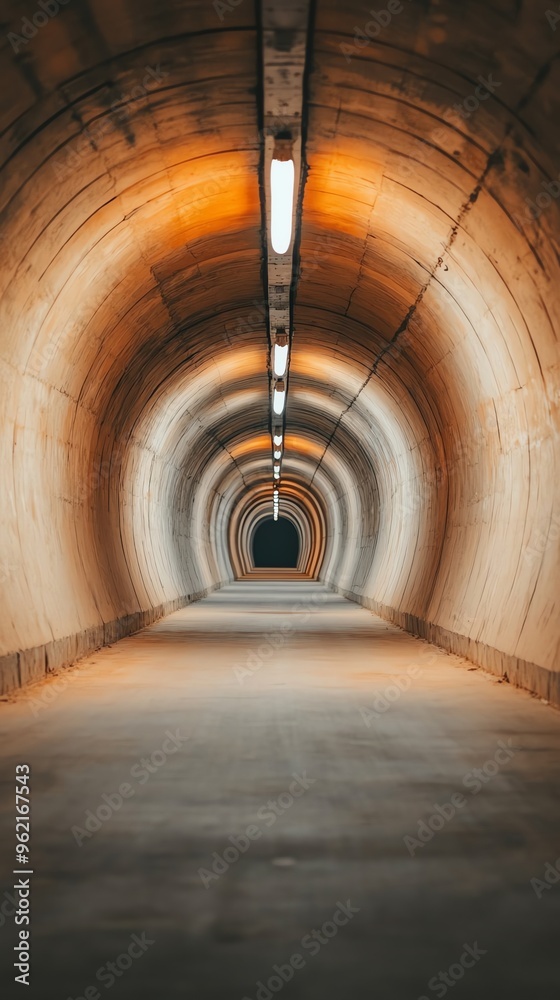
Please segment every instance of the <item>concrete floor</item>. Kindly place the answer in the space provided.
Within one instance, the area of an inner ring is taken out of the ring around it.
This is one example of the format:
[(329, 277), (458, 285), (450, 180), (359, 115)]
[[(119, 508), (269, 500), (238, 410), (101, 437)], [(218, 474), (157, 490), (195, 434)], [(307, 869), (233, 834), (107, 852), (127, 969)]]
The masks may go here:
[[(409, 1000), (446, 995), (487, 1000), (558, 997), (558, 930), (560, 883), (537, 895), (530, 883), (560, 856), (560, 714), (543, 703), (400, 631), (312, 582), (235, 583), (0, 705), (4, 749), (0, 815), (4, 889), (10, 890), (14, 835), (13, 768), (21, 760), (31, 764), (33, 800), (32, 881), (34, 986), (25, 994), (44, 1000), (103, 996), (112, 983), (120, 1000), (242, 1000), (274, 996), (282, 979), (261, 988), (297, 952), (301, 957), (281, 994), (294, 1000), (358, 999)], [(412, 856), (403, 840), (449, 802), (455, 793), (464, 796), (452, 819), (432, 822), (443, 827)], [(132, 791), (91, 837), (71, 833), (114, 794), (124, 782)], [(214, 851), (221, 855), (249, 825), (256, 840), (219, 877), (210, 879)], [(2, 982), (10, 983), (14, 925), (2, 919)], [(349, 902), (358, 912), (334, 933), (330, 923), (318, 939), (308, 936)], [(106, 965), (126, 953), (133, 934), (146, 936), (141, 957), (121, 959), (115, 975)], [(459, 965), (467, 944), (481, 955)], [(472, 770), (486, 766), (480, 790)]]

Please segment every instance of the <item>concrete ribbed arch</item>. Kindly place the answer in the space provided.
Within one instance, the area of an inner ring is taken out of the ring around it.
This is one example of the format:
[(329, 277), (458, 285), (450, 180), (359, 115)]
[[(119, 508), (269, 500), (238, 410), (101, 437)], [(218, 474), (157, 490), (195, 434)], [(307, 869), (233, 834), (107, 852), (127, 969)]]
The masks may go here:
[[(318, 497), (297, 482), (283, 481), (282, 488), (281, 514), (293, 523), (299, 533), (300, 547), (297, 570), (311, 578), (318, 578), (325, 553), (326, 536), (325, 525), (325, 511)], [(252, 548), (255, 531), (262, 521), (272, 516), (272, 488), (267, 485), (254, 488), (233, 510), (229, 524), (229, 542), (233, 572), (238, 579), (247, 576), (255, 569)]]
[[(560, 150), (551, 122), (558, 113), (556, 38), (544, 17), (527, 5), (485, 5), (483, 32), (479, 3), (406, 4), (374, 41), (354, 47), (354, 27), (365, 22), (361, 4), (317, 0), (305, 118), (308, 173), (303, 199), (283, 475), (303, 509), (306, 490), (321, 510), (322, 553), (314, 569), (326, 582), (398, 622), (556, 699), (559, 623), (556, 593), (560, 513), (555, 474), (558, 462), (558, 201), (554, 194)], [(259, 190), (258, 31), (253, 5), (240, 3), (221, 22), (211, 4), (112, 6), (110, 23), (103, 8), (75, 0), (33, 38), (22, 57), (5, 51), (3, 91), (19, 97), (3, 114), (0, 211), (3, 224), (0, 335), (3, 550), (3, 684), (13, 687), (236, 576), (235, 516), (251, 495), (271, 495), (267, 351)], [(453, 105), (472, 98), (481, 78), (501, 83), (466, 119), (448, 114)], [(9, 11), (15, 25), (29, 8), (15, 1)]]

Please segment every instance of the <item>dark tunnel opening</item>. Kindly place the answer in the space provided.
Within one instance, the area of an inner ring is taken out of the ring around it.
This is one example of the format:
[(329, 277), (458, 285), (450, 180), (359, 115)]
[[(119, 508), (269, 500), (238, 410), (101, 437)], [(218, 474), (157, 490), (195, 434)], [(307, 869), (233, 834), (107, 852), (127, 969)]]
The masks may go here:
[(281, 517), (276, 521), (270, 518), (262, 522), (255, 531), (253, 542), (253, 556), (255, 568), (296, 568), (299, 556), (299, 540), (298, 533), (293, 523), (286, 518)]

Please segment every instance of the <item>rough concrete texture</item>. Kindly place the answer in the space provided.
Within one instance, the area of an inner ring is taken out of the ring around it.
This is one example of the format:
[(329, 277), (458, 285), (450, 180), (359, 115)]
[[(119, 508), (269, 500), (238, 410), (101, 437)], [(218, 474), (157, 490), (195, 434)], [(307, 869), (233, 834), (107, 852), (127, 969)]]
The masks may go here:
[(560, 707), (560, 673), (523, 660), (456, 632), (445, 629), (412, 615), (397, 611), (368, 598), (345, 592), (335, 588), (337, 592), (359, 603), (414, 635), (433, 643), (448, 651), (467, 658), (472, 662), (501, 677), (507, 682), (530, 691), (556, 707)]
[(76, 635), (65, 637), (37, 647), (32, 647), (0, 658), (0, 694), (4, 694), (14, 689), (41, 679), (50, 673), (70, 665), (95, 650), (113, 643), (174, 611), (208, 595), (216, 587), (209, 587), (206, 591), (176, 599), (158, 607), (151, 608), (146, 611), (127, 615), (122, 618), (84, 631)]
[[(258, 981), (266, 981), (297, 952), (306, 962), (282, 989), (282, 997), (305, 1000), (375, 997), (404, 1000), (444, 995), (427, 986), (431, 978), (451, 974), (452, 996), (485, 1000), (555, 1000), (558, 994), (559, 883), (536, 893), (529, 880), (544, 879), (545, 865), (558, 859), (560, 714), (534, 698), (417, 639), (313, 582), (265, 583), (236, 583), (95, 655), (74, 668), (16, 695), (2, 707), (0, 726), (8, 761), (2, 775), (1, 842), (9, 860), (13, 838), (12, 763), (26, 759), (32, 767), (34, 962), (42, 980), (26, 994), (44, 1000), (75, 999), (95, 984), (105, 996), (106, 965), (127, 952), (133, 933), (152, 942), (119, 978), (113, 995), (123, 1000), (256, 998)], [(263, 832), (207, 889), (200, 874), (251, 825)], [(84, 826), (87, 810), (94, 812), (126, 782), (134, 791), (79, 847), (70, 828)], [(442, 827), (411, 855), (402, 838), (416, 834), (420, 820)], [(334, 935), (332, 920), (340, 902), (359, 909)], [(441, 824), (432, 817), (460, 792), (465, 803)], [(295, 774), (309, 787), (294, 798), (290, 788)], [(9, 920), (0, 929), (6, 946), (14, 930)], [(9, 973), (8, 947), (3, 947), (2, 975)], [(186, 740), (174, 750), (167, 733)], [(236, 679), (234, 665), (253, 672)], [(484, 773), (478, 792), (473, 769)]]
[[(406, 3), (379, 28), (359, 0), (318, 0), (308, 42), (309, 77), (304, 110), (308, 172), (302, 211), (281, 503), (304, 533), (304, 570), (404, 621), (428, 623), (435, 638), (458, 635), (476, 655), (513, 658), (528, 686), (560, 668), (558, 574), (560, 542), (558, 403), (559, 258), (558, 30), (537, 1)], [(0, 188), (0, 466), (2, 622), (0, 645), (7, 688), (43, 671), (40, 649), (76, 636), (76, 655), (107, 623), (128, 621), (246, 572), (247, 539), (270, 494), (269, 399), (259, 186), (260, 130), (259, 21), (254, 3), (144, 2), (73, 0), (13, 45), (9, 38), (35, 10), (27, 0), (2, 5)]]

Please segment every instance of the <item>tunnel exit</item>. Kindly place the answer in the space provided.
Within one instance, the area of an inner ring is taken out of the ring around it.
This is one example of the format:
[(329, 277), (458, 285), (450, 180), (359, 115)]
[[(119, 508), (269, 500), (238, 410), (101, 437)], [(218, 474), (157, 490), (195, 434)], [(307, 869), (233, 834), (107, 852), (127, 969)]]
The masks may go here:
[(289, 519), (280, 516), (276, 522), (271, 518), (262, 521), (256, 529), (253, 540), (253, 559), (255, 568), (296, 568), (298, 564), (300, 545), (297, 529)]

